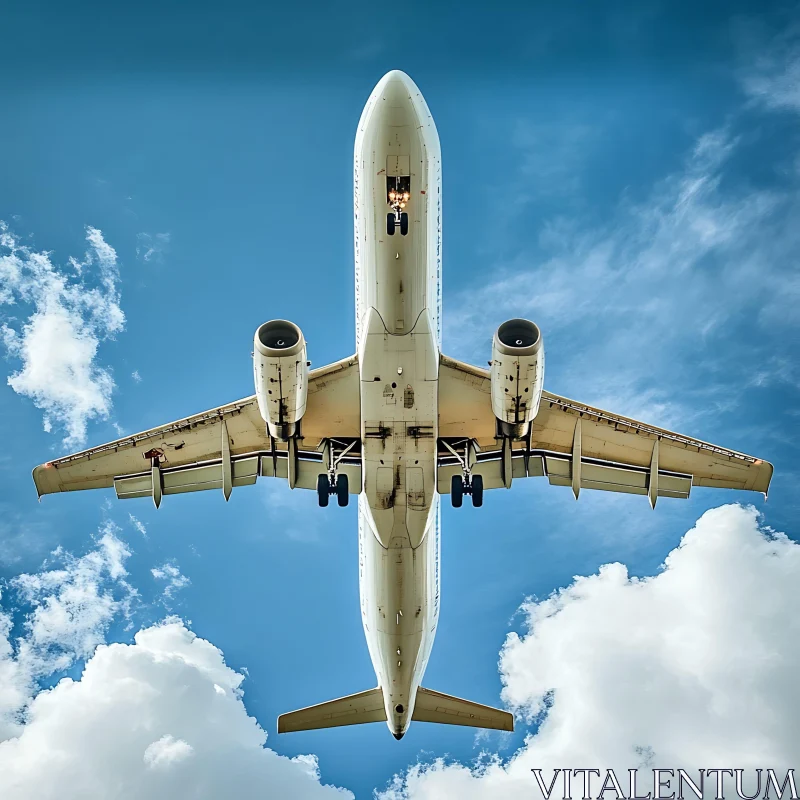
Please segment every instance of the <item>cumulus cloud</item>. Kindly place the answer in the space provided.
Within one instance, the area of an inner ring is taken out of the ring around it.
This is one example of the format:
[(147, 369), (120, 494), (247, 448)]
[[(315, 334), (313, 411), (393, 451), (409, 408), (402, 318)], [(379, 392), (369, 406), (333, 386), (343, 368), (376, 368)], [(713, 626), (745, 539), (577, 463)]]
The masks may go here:
[(151, 234), (144, 232), (137, 233), (137, 241), (136, 254), (139, 259), (145, 262), (153, 262), (160, 263), (163, 259), (164, 254), (168, 251), (171, 237), (171, 233), (159, 233)]
[(141, 376), (138, 370), (134, 370), (131, 374), (131, 378), (133, 379), (135, 383), (140, 383), (142, 380)]
[(40, 692), (29, 706), (25, 726), (17, 736), (0, 743), (0, 796), (9, 800), (58, 798), (88, 800), (109, 798), (173, 798), (177, 796), (214, 800), (223, 797), (259, 800), (265, 797), (308, 799), (323, 798), (353, 798), (350, 792), (321, 784), (317, 761), (312, 755), (288, 759), (265, 747), (266, 733), (245, 710), (241, 685), (244, 676), (227, 666), (219, 649), (193, 634), (178, 620), (172, 619), (137, 633), (133, 644), (101, 645), (87, 663), (79, 680), (63, 679), (51, 690)]
[(722, 765), (745, 769), (793, 767), (800, 755), (800, 692), (795, 669), (800, 655), (800, 600), (795, 588), (800, 575), (800, 545), (762, 525), (754, 508), (731, 505), (707, 511), (666, 559), (659, 575), (641, 579), (630, 576), (623, 564), (611, 564), (540, 601), (530, 600), (523, 607), (527, 632), (508, 636), (500, 661), (505, 700), (519, 718), (539, 724), (512, 759), (488, 758), (477, 767), (441, 761), (415, 766), (380, 795), (383, 800), (433, 800), (455, 796), (468, 800), (540, 797), (530, 769), (541, 768), (548, 781), (554, 768), (613, 768), (621, 776), (634, 767), (705, 768)]
[(191, 583), (190, 579), (181, 573), (177, 565), (173, 562), (166, 562), (162, 566), (150, 569), (152, 576), (157, 580), (167, 582), (163, 593), (164, 600), (170, 600), (177, 591), (185, 587)]
[(8, 582), (9, 591), (3, 600), (16, 599), (22, 634), (12, 639), (14, 608), (0, 611), (0, 739), (17, 729), (38, 680), (69, 668), (77, 661), (89, 657), (104, 639), (105, 634), (114, 618), (128, 615), (136, 592), (127, 581), (126, 561), (130, 556), (130, 550), (118, 536), (118, 529), (109, 522), (100, 531), (93, 550), (78, 558), (58, 547), (40, 572), (17, 575)]
[(86, 237), (89, 247), (82, 261), (70, 258), (66, 267), (55, 266), (48, 252), (34, 250), (25, 245), (0, 220), (0, 304), (20, 306), (31, 312), (23, 323), (8, 316), (0, 329), (8, 355), (23, 362), (21, 368), (8, 378), (8, 383), (17, 393), (31, 398), (44, 413), (44, 429), (49, 432), (56, 426), (65, 429), (65, 446), (74, 447), (84, 443), (88, 420), (95, 418), (107, 418), (112, 406), (113, 378), (110, 370), (97, 364), (99, 342), (113, 337), (124, 329), (125, 317), (120, 305), (119, 280), (116, 251), (105, 241), (99, 229), (87, 226)]
[(136, 517), (132, 514), (129, 514), (129, 520), (131, 524), (143, 537), (147, 538), (147, 531), (146, 527), (143, 522)]
[[(288, 759), (265, 747), (266, 733), (245, 710), (241, 685), (245, 676), (227, 666), (219, 650), (187, 629), (183, 622), (174, 617), (137, 633), (131, 644), (104, 644), (105, 636), (113, 619), (128, 616), (135, 591), (127, 582), (126, 562), (132, 554), (111, 522), (101, 529), (90, 552), (78, 557), (57, 549), (38, 572), (19, 575), (8, 582), (0, 613), (0, 796), (5, 800), (139, 798), (239, 798), (288, 797), (309, 800), (317, 798), (353, 798), (350, 792), (321, 784), (317, 759), (309, 755)], [(53, 677), (84, 660), (80, 679), (64, 678), (48, 689)], [(167, 565), (159, 569), (171, 581), (181, 574)]]
[(175, 739), (170, 734), (166, 734), (158, 740), (149, 745), (145, 750), (143, 759), (146, 766), (153, 768), (166, 768), (191, 756), (195, 749), (182, 739)]

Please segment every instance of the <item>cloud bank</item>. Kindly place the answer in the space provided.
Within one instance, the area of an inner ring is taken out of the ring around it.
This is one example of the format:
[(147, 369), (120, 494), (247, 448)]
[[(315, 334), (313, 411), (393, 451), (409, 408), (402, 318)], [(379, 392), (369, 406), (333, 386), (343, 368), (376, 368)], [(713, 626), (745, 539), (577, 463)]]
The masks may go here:
[[(103, 644), (112, 621), (129, 616), (136, 591), (128, 584), (125, 564), (132, 552), (118, 536), (119, 530), (111, 522), (102, 528), (91, 551), (79, 558), (58, 549), (40, 572), (16, 576), (9, 583), (0, 617), (0, 796), (6, 800), (89, 800), (192, 797), (198, 799), (279, 797), (306, 800), (353, 797), (350, 792), (321, 784), (315, 756), (284, 757), (265, 747), (266, 733), (246, 711), (241, 686), (245, 676), (225, 665), (222, 653), (175, 618), (137, 632), (131, 644)], [(64, 678), (49, 689), (41, 685), (84, 659), (85, 665), (79, 679)], [(172, 582), (185, 578), (167, 564), (152, 571)], [(8, 608), (10, 597), (16, 601), (16, 608)]]
[(180, 621), (172, 620), (136, 633), (134, 644), (101, 645), (87, 663), (80, 680), (63, 679), (53, 689), (39, 693), (28, 709), (26, 726), (19, 736), (0, 743), (0, 795), (11, 800), (38, 798), (124, 799), (188, 797), (213, 800), (224, 797), (259, 800), (268, 797), (308, 799), (353, 797), (349, 792), (320, 784), (316, 761), (313, 757), (285, 758), (264, 747), (266, 733), (245, 710), (240, 685), (244, 677), (226, 665), (219, 649), (190, 632)]
[(413, 767), (379, 796), (384, 800), (424, 800), (540, 797), (530, 769), (541, 768), (548, 779), (553, 768), (612, 768), (623, 776), (633, 767), (707, 768), (720, 767), (789, 769), (800, 758), (800, 687), (795, 674), (800, 654), (800, 599), (795, 588), (800, 574), (800, 545), (760, 524), (756, 509), (730, 505), (707, 511), (666, 559), (660, 574), (637, 579), (621, 564), (609, 564), (541, 601), (531, 600), (523, 606), (526, 633), (509, 635), (500, 658), (505, 700), (521, 719), (540, 724), (511, 759), (484, 758), (478, 766), (438, 761)]
[(22, 367), (7, 379), (14, 392), (29, 397), (44, 413), (44, 429), (48, 432), (58, 427), (65, 430), (64, 446), (74, 448), (85, 442), (88, 420), (108, 418), (112, 405), (113, 379), (110, 369), (97, 364), (97, 353), (100, 342), (113, 337), (124, 328), (125, 316), (120, 306), (119, 277), (116, 251), (105, 241), (99, 229), (87, 226), (86, 237), (89, 247), (82, 262), (71, 257), (65, 267), (54, 266), (49, 253), (28, 248), (0, 220), (0, 305), (15, 306), (31, 311), (24, 323), (7, 316), (0, 330), (9, 357), (20, 360)]

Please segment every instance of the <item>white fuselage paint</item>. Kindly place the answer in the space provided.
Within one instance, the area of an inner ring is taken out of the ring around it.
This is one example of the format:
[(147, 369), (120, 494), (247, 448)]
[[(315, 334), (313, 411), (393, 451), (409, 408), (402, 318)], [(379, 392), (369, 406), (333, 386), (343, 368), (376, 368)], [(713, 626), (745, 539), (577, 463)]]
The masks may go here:
[[(440, 341), (441, 267), (441, 164), (438, 134), (425, 101), (410, 77), (396, 70), (387, 74), (377, 85), (363, 111), (356, 136), (354, 166), (356, 323), (360, 373), (363, 463), (363, 485), (359, 500), (359, 574), (362, 620), (373, 665), (384, 696), (388, 727), (397, 738), (407, 729), (437, 627), (439, 608), (440, 513), (436, 485), (436, 445), (438, 433), (438, 372)], [(409, 223), (407, 236), (401, 235), (399, 224), (393, 236), (387, 233), (387, 176), (395, 173), (410, 176)]]

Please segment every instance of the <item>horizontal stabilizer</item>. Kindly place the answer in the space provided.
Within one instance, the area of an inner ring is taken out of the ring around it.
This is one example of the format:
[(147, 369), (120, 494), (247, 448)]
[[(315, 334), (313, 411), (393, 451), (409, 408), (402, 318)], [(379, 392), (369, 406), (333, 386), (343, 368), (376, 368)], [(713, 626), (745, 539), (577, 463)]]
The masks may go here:
[(460, 725), (499, 730), (514, 731), (513, 715), (504, 711), (434, 691), (419, 687), (412, 717), (413, 721)]
[(325, 728), (366, 723), (386, 721), (386, 717), (382, 689), (378, 687), (370, 690), (326, 702), (281, 715), (278, 719), (278, 732), (281, 733)]

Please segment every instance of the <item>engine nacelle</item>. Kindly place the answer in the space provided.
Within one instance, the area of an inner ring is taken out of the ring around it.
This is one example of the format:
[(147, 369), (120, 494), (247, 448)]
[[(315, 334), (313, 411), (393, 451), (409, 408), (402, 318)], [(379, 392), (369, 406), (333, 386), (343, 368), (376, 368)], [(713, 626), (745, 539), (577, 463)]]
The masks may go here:
[(253, 358), (256, 395), (261, 416), (267, 424), (270, 435), (285, 442), (297, 432), (297, 425), (306, 411), (308, 380), (308, 366), (306, 356), (306, 344), (301, 330), (293, 323), (283, 320), (271, 320), (260, 326), (255, 333)]
[(491, 396), (493, 413), (499, 421), (502, 433), (513, 438), (520, 438), (527, 435), (531, 422), (538, 412), (543, 387), (544, 365), (544, 348), (540, 329), (534, 323), (524, 319), (512, 319), (500, 325), (493, 338), (491, 373)]

